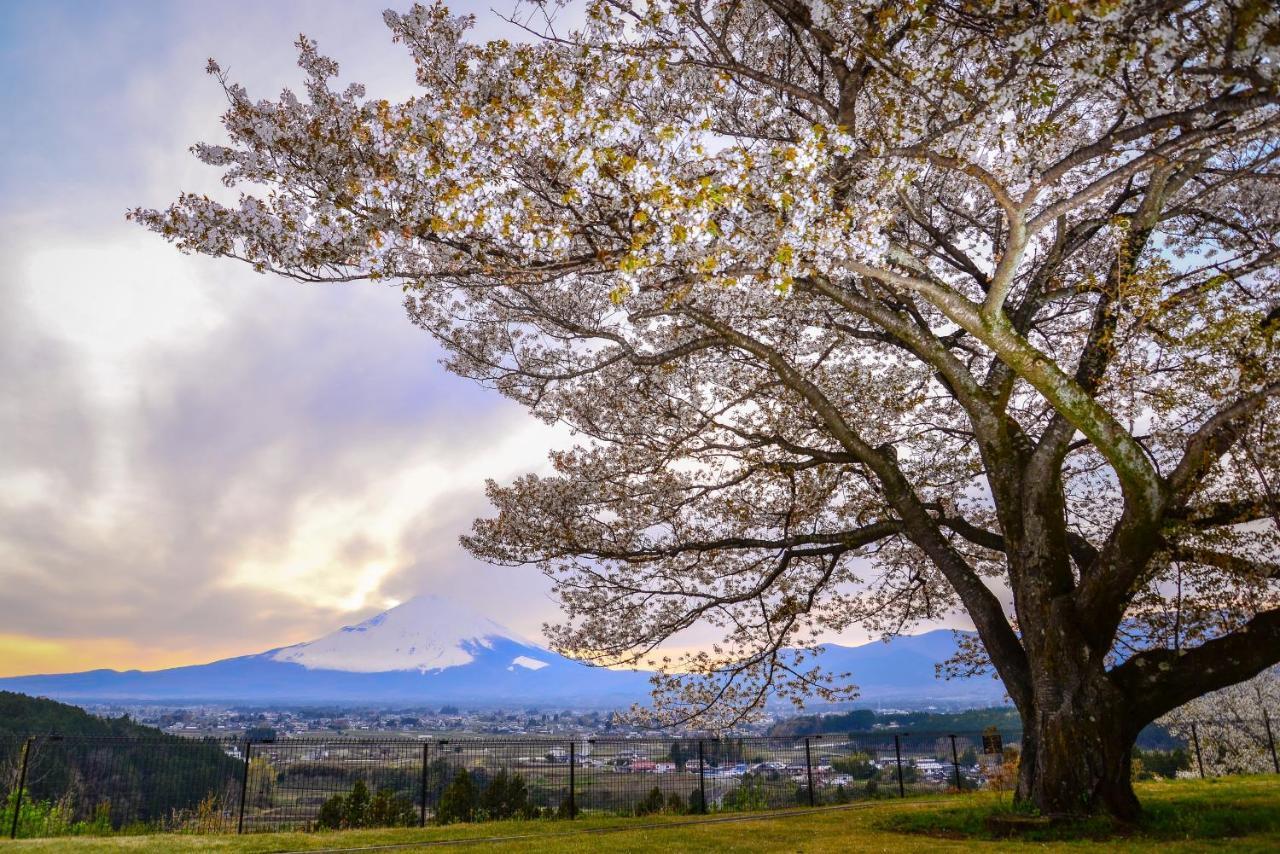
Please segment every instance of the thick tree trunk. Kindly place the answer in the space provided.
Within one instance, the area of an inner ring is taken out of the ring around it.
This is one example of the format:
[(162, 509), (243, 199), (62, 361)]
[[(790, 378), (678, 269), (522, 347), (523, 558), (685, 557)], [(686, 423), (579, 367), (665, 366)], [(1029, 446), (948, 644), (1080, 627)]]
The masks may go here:
[(1065, 691), (1056, 691), (1028, 717), (1024, 712), (1024, 738), (1019, 770), (1017, 798), (1036, 807), (1042, 814), (1056, 816), (1108, 815), (1126, 823), (1138, 818), (1140, 807), (1131, 783), (1131, 752), (1136, 736), (1119, 695), (1103, 674), (1098, 674), (1081, 680)]
[(1031, 471), (1017, 483), (1010, 483), (995, 494), (1007, 511), (1002, 515), (1012, 584), (1031, 686), (1018, 703), (1024, 729), (1023, 753), (1020, 761), (1017, 798), (1049, 816), (1076, 816), (1106, 814), (1125, 822), (1135, 820), (1141, 810), (1130, 781), (1131, 751), (1137, 733), (1125, 694), (1107, 676), (1103, 646), (1089, 637), (1074, 598), (1077, 576), (1072, 567), (1067, 533), (1065, 500), (1059, 473), (1060, 457), (1031, 456)]

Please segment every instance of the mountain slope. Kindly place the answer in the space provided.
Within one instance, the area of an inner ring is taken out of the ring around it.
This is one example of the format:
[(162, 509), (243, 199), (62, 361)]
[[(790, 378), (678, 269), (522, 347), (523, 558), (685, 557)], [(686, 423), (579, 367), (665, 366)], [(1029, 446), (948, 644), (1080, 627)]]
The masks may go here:
[(988, 677), (945, 680), (937, 677), (936, 665), (955, 655), (958, 647), (952, 630), (940, 629), (917, 635), (903, 635), (886, 642), (877, 641), (853, 647), (827, 644), (818, 660), (826, 671), (832, 673), (849, 672), (853, 682), (860, 687), (860, 702), (883, 703), (931, 699), (970, 703), (976, 706), (1003, 703), (1006, 697), (1002, 682)]
[[(420, 596), (354, 626), (347, 626), (313, 641), (284, 648), (271, 653), (272, 660), (299, 664), (308, 669), (335, 670), (370, 673), (409, 670), (425, 673), (469, 664), (476, 661), (476, 649), (493, 650), (493, 639), (509, 641), (530, 649), (537, 646), (490, 619), (467, 611), (437, 595)], [(520, 654), (510, 663), (535, 670), (546, 664)]]
[[(593, 668), (555, 653), (454, 602), (437, 596), (421, 596), (354, 626), (346, 626), (313, 641), (205, 664), (150, 671), (99, 670), (68, 674), (0, 678), (0, 689), (76, 701), (232, 702), (282, 704), (322, 702), (419, 704), (468, 703), (489, 705), (558, 704), (586, 707), (619, 707), (648, 698), (648, 673)], [(827, 645), (818, 661), (831, 673), (848, 672), (861, 689), (861, 702), (919, 703), (933, 701), (982, 705), (1002, 700), (1001, 684), (989, 679), (942, 681), (935, 678), (934, 664), (954, 654), (955, 644), (951, 631), (939, 631), (854, 647)]]
[(488, 704), (534, 702), (618, 706), (643, 699), (648, 689), (648, 674), (592, 668), (538, 646), (498, 624), (440, 596), (421, 596), (354, 626), (345, 627), (313, 641), (205, 664), (150, 671), (95, 670), (81, 673), (0, 678), (0, 688), (63, 699), (102, 700), (211, 701), (281, 703), (336, 701), (352, 703), (413, 703), (468, 702)]

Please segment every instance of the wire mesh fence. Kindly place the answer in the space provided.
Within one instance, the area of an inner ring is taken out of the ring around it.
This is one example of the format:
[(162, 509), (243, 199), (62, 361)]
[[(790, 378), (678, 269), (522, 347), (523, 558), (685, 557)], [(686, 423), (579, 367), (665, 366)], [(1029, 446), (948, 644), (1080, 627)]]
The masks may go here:
[[(897, 731), (788, 737), (487, 739), (375, 740), (299, 738), (266, 742), (171, 737), (128, 739), (45, 736), (0, 739), (0, 834), (18, 837), (146, 832), (225, 833), (420, 825), (507, 819), (570, 819), (580, 815), (698, 814), (827, 805), (934, 792), (1013, 787), (1018, 732), (910, 733)], [(1189, 740), (1171, 731), (1168, 745), (1139, 752), (1150, 763), (1155, 755), (1176, 757), (1167, 775), (1196, 774), (1209, 750), (1201, 723)], [(1270, 738), (1260, 755), (1274, 759), (1274, 741), (1267, 725), (1232, 728), (1234, 739)]]

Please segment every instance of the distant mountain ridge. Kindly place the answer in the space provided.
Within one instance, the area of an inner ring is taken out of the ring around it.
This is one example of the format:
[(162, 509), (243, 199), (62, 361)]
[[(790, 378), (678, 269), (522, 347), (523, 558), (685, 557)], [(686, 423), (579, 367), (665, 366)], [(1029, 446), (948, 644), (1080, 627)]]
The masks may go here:
[[(438, 596), (420, 596), (353, 626), (346, 626), (312, 641), (204, 664), (150, 671), (97, 670), (78, 673), (0, 678), (0, 689), (70, 701), (226, 702), (276, 705), (330, 702), (353, 704), (410, 704), (467, 703), (490, 706), (533, 703), (614, 709), (647, 699), (650, 673), (593, 668), (553, 652), (452, 601)], [(949, 629), (854, 647), (826, 644), (818, 660), (829, 673), (849, 672), (861, 691), (861, 702), (899, 703), (936, 701), (987, 706), (1004, 698), (1000, 683), (987, 679), (943, 681), (935, 678), (935, 664), (955, 653), (955, 640)]]

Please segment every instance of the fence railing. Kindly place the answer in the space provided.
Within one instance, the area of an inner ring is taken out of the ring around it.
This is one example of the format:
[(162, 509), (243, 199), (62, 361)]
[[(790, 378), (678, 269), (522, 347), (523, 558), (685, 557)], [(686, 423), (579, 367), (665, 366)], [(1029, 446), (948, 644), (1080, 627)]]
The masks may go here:
[(997, 738), (981, 733), (912, 733), (888, 731), (821, 736), (717, 738), (626, 738), (369, 740), (301, 738), (262, 742), (234, 739), (147, 738), (121, 739), (61, 736), (0, 737), (0, 834), (18, 837), (145, 832), (222, 833), (413, 825), (513, 818), (573, 818), (579, 815), (695, 814), (837, 804), (866, 799), (1013, 785), (1014, 764), (1005, 762), (1005, 745), (1017, 745), (1017, 732)]

